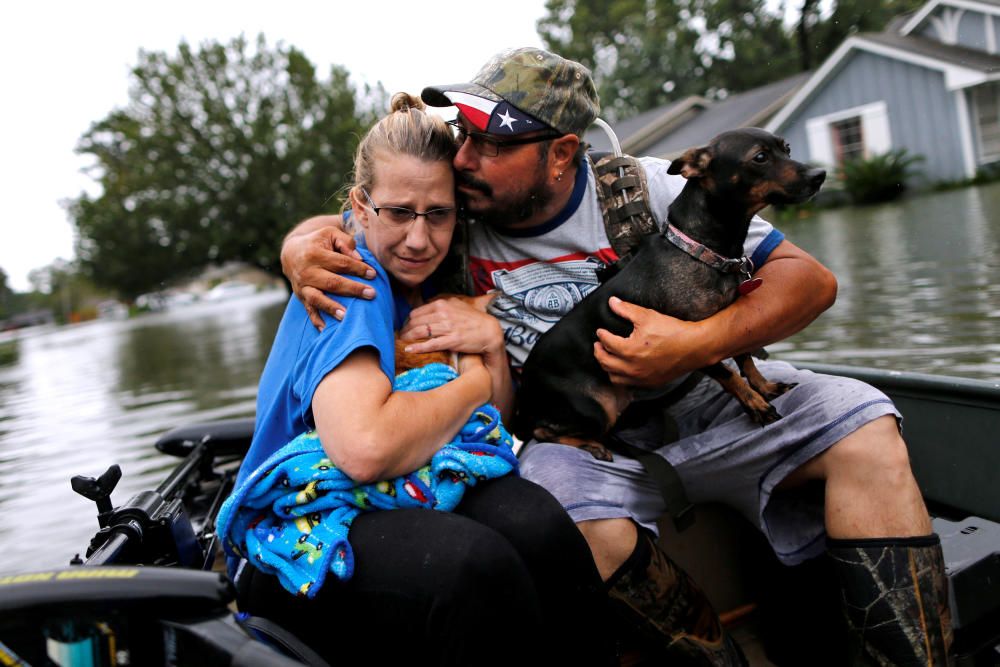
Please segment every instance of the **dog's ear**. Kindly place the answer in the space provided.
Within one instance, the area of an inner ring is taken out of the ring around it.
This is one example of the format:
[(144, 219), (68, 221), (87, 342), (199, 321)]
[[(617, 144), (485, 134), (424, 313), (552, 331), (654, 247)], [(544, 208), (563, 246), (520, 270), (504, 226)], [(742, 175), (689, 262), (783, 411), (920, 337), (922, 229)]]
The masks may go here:
[(668, 168), (668, 173), (673, 175), (680, 174), (685, 178), (698, 178), (704, 175), (711, 161), (712, 157), (711, 148), (707, 147), (692, 148), (688, 150), (682, 155), (671, 162)]

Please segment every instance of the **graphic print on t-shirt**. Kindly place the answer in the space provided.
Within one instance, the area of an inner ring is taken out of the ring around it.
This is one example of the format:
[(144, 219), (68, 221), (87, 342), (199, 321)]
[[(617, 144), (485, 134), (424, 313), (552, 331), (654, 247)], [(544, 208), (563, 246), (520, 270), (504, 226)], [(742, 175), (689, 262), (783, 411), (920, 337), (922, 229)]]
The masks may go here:
[(576, 253), (550, 261), (490, 262), (475, 257), (471, 260), (473, 273), (481, 290), (495, 289), (500, 293), (490, 306), (489, 312), (500, 320), (506, 343), (516, 365), (521, 365), (539, 336), (546, 331), (586, 296), (600, 285), (596, 272), (606, 264), (597, 257)]

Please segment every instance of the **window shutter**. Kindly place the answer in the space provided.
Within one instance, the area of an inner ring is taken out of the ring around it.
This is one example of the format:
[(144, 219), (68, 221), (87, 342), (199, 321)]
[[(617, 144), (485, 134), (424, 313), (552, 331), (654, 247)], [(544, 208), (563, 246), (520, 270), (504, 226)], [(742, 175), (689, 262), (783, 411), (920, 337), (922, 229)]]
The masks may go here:
[(825, 118), (815, 118), (807, 121), (806, 128), (810, 162), (832, 168), (834, 164), (834, 157), (832, 139), (829, 124)]
[(887, 106), (885, 102), (880, 102), (865, 107), (862, 113), (862, 125), (867, 157), (887, 153), (892, 149), (891, 134)]

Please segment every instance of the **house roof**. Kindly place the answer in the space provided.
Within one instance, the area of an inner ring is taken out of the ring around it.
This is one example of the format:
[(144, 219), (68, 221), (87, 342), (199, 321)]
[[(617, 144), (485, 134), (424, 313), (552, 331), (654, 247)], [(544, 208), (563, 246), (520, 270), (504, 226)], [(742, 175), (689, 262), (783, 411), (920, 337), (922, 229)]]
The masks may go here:
[(655, 143), (646, 148), (645, 153), (652, 156), (668, 158), (674, 157), (688, 148), (704, 144), (713, 137), (724, 131), (740, 127), (763, 125), (809, 77), (809, 72), (804, 72), (751, 90), (731, 95), (725, 99), (713, 104), (692, 120), (662, 137)]
[(908, 35), (921, 25), (925, 19), (933, 13), (935, 9), (943, 5), (960, 9), (969, 9), (995, 15), (1000, 14), (1000, 0), (931, 0), (919, 9), (908, 15), (908, 19), (900, 28), (898, 32), (903, 35)]
[[(698, 96), (691, 96), (648, 110), (630, 118), (614, 123), (613, 128), (625, 153), (638, 153), (644, 146), (640, 145), (645, 138), (647, 143), (652, 140), (689, 116), (691, 112), (709, 105), (708, 100)], [(605, 132), (598, 128), (591, 128), (583, 137), (595, 151), (611, 151), (612, 146)]]
[(934, 41), (925, 38), (885, 32), (881, 33), (865, 33), (850, 37), (833, 53), (791, 99), (767, 124), (766, 129), (776, 131), (822, 88), (826, 81), (833, 77), (846, 64), (848, 56), (854, 51), (863, 51), (942, 72), (948, 90), (958, 90), (1000, 78), (1000, 56)]
[[(755, 89), (732, 95), (724, 100), (712, 103), (700, 96), (692, 96), (644, 112), (614, 124), (613, 128), (621, 143), (623, 152), (635, 155), (641, 154), (662, 157), (671, 157), (694, 145), (703, 143), (720, 132), (733, 128), (763, 124), (808, 77), (808, 73), (801, 73), (777, 82), (770, 83)], [(595, 151), (611, 151), (610, 141), (602, 130), (593, 127), (584, 137)]]
[(871, 42), (902, 50), (912, 54), (929, 57), (957, 66), (976, 70), (986, 73), (992, 73), (1000, 71), (1000, 55), (991, 54), (981, 50), (967, 48), (948, 44), (918, 36), (907, 36), (886, 32), (881, 33), (866, 33), (861, 36)]

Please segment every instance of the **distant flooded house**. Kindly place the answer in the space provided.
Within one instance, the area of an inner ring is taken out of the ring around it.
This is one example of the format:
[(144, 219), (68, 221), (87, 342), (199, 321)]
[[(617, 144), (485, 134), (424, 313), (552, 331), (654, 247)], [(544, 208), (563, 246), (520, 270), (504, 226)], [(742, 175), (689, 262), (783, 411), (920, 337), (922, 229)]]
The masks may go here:
[(794, 145), (807, 147), (807, 160), (834, 168), (854, 156), (867, 157), (900, 148), (925, 158), (921, 168), (930, 181), (955, 180), (972, 177), (981, 166), (1000, 160), (1000, 51), (997, 39), (1000, 34), (1000, 0), (933, 0), (914, 13), (895, 20), (883, 33), (865, 33), (849, 37), (820, 67), (765, 127), (784, 136)]
[[(916, 11), (897, 18), (882, 32), (851, 35), (818, 69), (714, 102), (695, 97), (650, 111), (615, 126), (626, 152), (673, 158), (686, 148), (701, 144), (722, 130), (744, 126), (760, 126), (787, 138), (797, 159), (835, 169), (854, 157), (869, 157), (899, 149), (925, 157), (920, 168), (928, 182), (968, 179), (984, 166), (1000, 160), (1000, 0), (932, 0)], [(598, 131), (587, 133), (595, 148), (607, 150), (608, 144)]]

